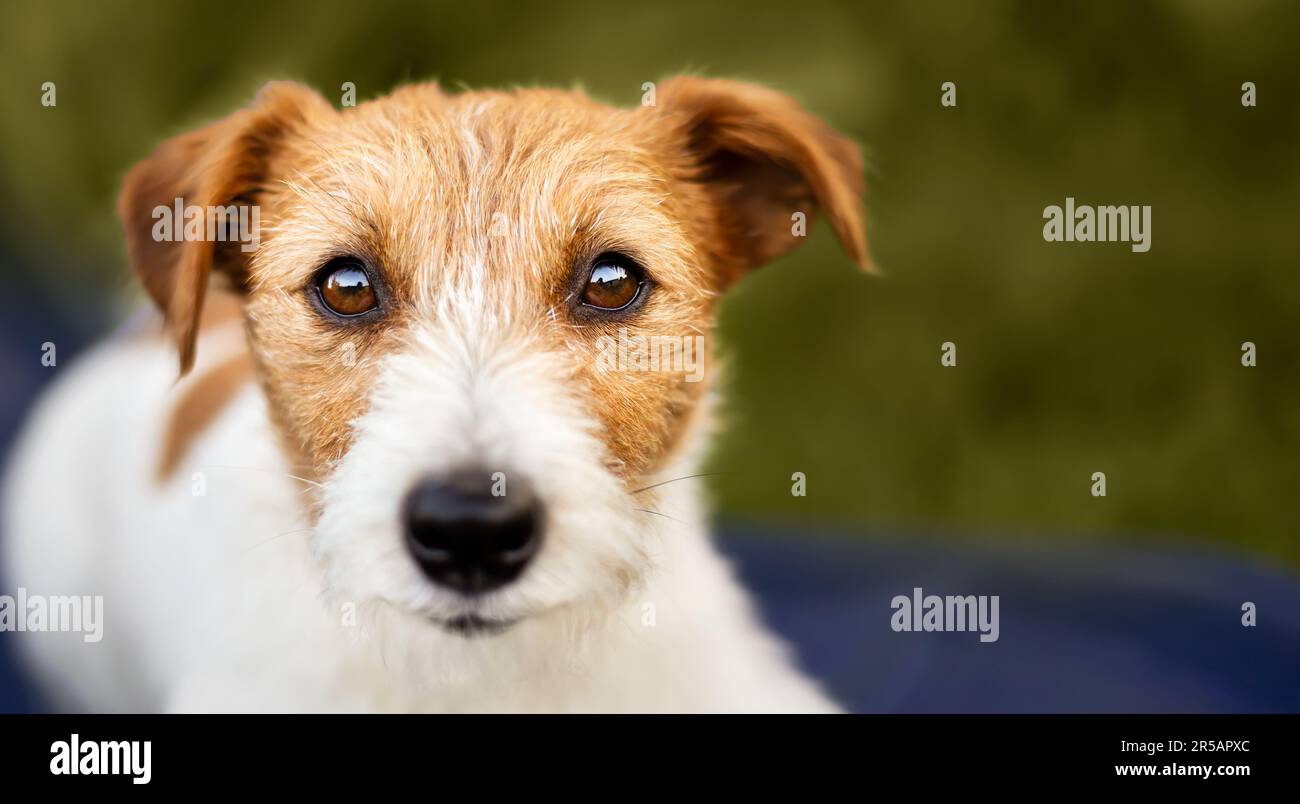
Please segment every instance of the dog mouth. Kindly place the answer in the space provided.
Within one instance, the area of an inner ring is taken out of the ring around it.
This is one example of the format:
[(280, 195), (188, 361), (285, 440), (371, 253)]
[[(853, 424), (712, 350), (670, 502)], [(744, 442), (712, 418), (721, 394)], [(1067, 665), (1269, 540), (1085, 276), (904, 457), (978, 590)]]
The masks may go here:
[(519, 619), (489, 619), (473, 613), (456, 616), (450, 619), (433, 619), (436, 624), (450, 633), (467, 638), (471, 638), (498, 635), (505, 632), (518, 623)]

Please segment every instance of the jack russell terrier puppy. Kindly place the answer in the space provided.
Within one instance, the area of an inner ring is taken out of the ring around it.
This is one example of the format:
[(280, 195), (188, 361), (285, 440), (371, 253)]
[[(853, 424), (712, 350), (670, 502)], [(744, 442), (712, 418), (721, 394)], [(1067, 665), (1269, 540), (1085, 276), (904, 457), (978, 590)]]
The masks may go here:
[[(862, 216), (862, 160), (856, 147), (780, 93), (745, 83), (682, 76), (659, 85), (654, 102), (632, 110), (611, 109), (575, 92), (536, 90), (450, 94), (424, 83), (342, 112), (301, 84), (270, 83), (248, 109), (164, 143), (127, 175), (118, 205), (135, 274), (163, 312), (168, 339), (144, 332), (114, 337), (65, 373), (38, 406), (13, 457), (4, 500), (6, 584), (35, 594), (103, 596), (102, 640), (66, 633), (25, 634), (16, 641), (60, 707), (112, 711), (396, 711), (400, 712), (835, 711), (838, 707), (791, 663), (711, 545), (693, 476), (708, 430), (709, 385), (664, 365), (606, 366), (600, 356), (611, 338), (694, 338), (711, 332), (721, 294), (748, 271), (796, 247), (814, 210), (825, 215), (851, 259), (868, 268)], [(256, 248), (203, 228), (203, 209), (254, 210)]]

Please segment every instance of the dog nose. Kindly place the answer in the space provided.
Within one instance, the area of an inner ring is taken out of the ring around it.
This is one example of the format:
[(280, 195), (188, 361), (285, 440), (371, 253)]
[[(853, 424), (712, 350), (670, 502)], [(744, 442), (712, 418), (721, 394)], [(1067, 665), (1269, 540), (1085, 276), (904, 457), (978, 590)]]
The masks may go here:
[(510, 478), (507, 484), (500, 475), (497, 483), (487, 472), (463, 471), (449, 477), (423, 480), (409, 492), (402, 509), (408, 549), (426, 575), (435, 583), (465, 593), (480, 593), (505, 585), (519, 576), (538, 550), (541, 540), (541, 508), (530, 488), (519, 479)]

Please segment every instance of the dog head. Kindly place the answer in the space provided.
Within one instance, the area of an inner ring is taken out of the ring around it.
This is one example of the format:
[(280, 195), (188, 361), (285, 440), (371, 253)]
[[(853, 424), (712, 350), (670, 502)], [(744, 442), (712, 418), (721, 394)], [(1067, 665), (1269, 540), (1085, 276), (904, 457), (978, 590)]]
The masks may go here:
[[(434, 85), (409, 86), (377, 100), (339, 112), (312, 90), (289, 82), (267, 85), (250, 108), (163, 144), (128, 175), (119, 206), (135, 271), (164, 313), (186, 371), (193, 361), (196, 323), (211, 275), (240, 293), (257, 374), (290, 461), (321, 483), (312, 538), (331, 592), (463, 633), (493, 631), (563, 610), (615, 604), (652, 569), (656, 530), (672, 520), (654, 508), (661, 490), (649, 488), (678, 462), (701, 426), (703, 339), (711, 333), (719, 295), (747, 271), (793, 248), (816, 210), (826, 216), (852, 260), (867, 267), (861, 216), (861, 162), (856, 148), (781, 94), (754, 85), (687, 77), (658, 86), (653, 103), (630, 110), (611, 109), (574, 92), (531, 90), (446, 94)], [(257, 249), (231, 240), (159, 238), (156, 211), (176, 203), (203, 208), (256, 208)]]

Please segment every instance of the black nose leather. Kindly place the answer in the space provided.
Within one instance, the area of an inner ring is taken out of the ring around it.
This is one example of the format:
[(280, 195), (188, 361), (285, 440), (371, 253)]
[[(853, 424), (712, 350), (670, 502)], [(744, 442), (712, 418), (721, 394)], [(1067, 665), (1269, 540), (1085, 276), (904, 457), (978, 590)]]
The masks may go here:
[(494, 482), (490, 472), (464, 471), (448, 477), (424, 480), (409, 492), (403, 507), (407, 546), (418, 565), (431, 580), (443, 586), (465, 593), (484, 592), (504, 585), (516, 579), (537, 552), (541, 541), (541, 508), (531, 490), (521, 479), (510, 477), (495, 490), (504, 494), (494, 495)]

